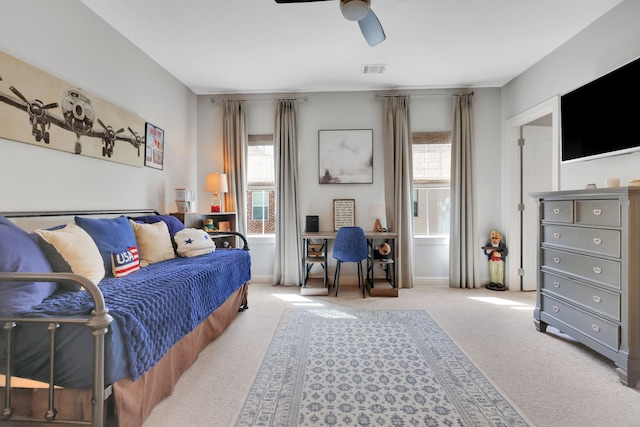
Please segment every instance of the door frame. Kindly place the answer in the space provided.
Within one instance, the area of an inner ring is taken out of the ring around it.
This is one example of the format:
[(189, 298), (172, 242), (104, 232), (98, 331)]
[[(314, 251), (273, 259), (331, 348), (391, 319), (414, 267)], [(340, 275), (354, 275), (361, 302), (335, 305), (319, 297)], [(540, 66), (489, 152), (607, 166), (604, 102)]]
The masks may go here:
[(521, 137), (521, 127), (548, 114), (552, 114), (552, 166), (552, 191), (558, 191), (560, 182), (560, 96), (558, 95), (538, 105), (505, 121), (503, 153), (504, 164), (503, 195), (502, 209), (503, 215), (502, 222), (505, 226), (505, 236), (509, 242), (509, 258), (518, 261), (506, 263), (505, 270), (506, 281), (511, 291), (520, 291), (520, 274), (519, 276), (521, 253), (521, 216), (518, 207), (520, 200), (520, 185), (522, 178), (522, 172), (520, 164), (520, 149), (518, 141)]

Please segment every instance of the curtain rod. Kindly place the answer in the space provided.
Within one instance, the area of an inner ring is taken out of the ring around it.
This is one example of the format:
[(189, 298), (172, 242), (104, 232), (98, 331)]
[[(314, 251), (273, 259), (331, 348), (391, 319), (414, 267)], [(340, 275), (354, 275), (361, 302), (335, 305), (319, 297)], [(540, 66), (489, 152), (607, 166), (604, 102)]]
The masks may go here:
[(441, 97), (458, 96), (468, 94), (474, 95), (474, 91), (470, 91), (472, 92), (465, 93), (443, 94), (445, 93), (423, 94), (416, 94), (412, 95), (406, 94), (407, 95), (397, 94), (398, 95), (390, 94), (377, 94), (376, 97), (381, 98), (404, 97), (407, 96), (411, 98), (416, 97)]
[(239, 98), (221, 98), (217, 99), (213, 97), (210, 99), (211, 103), (228, 101), (235, 101), (258, 102), (262, 102), (269, 101), (269, 102), (281, 100), (294, 100), (306, 102), (308, 101), (308, 97), (293, 97), (271, 98), (266, 98), (262, 99), (258, 98), (251, 99)]

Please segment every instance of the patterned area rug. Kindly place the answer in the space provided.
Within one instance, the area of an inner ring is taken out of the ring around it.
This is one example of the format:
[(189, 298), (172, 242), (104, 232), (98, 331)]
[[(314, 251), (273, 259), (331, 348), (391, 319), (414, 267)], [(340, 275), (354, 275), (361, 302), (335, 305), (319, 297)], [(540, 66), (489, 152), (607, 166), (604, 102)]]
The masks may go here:
[(519, 413), (484, 376), (424, 311), (388, 311), (296, 309), (285, 312), (235, 426), (528, 426), (527, 422)]

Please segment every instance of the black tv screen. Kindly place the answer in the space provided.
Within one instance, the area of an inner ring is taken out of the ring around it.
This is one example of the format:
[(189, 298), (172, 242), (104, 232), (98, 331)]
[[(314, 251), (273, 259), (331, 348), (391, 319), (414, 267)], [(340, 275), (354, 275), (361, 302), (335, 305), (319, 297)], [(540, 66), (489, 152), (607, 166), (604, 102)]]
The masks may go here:
[(573, 91), (561, 96), (561, 142), (563, 162), (592, 159), (610, 155), (624, 154), (640, 149), (640, 138), (637, 124), (640, 120), (640, 86), (638, 82), (640, 75), (640, 58)]

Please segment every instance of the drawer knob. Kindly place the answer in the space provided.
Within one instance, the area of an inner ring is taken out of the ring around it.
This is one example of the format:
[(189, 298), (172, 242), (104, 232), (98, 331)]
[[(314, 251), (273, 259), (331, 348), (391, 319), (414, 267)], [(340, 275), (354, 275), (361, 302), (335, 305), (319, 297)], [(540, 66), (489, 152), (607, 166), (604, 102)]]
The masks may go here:
[(554, 263), (559, 264), (561, 261), (559, 257), (554, 257), (553, 259)]
[(599, 267), (593, 267), (593, 271), (597, 274), (600, 274), (602, 271), (603, 270)]
[(554, 238), (559, 239), (561, 237), (560, 233), (557, 233), (557, 232), (553, 234)]
[(602, 239), (600, 238), (593, 238), (593, 241), (595, 245), (600, 245), (602, 243)]
[(553, 306), (553, 311), (557, 313), (560, 311), (559, 307), (557, 306)]
[(594, 295), (593, 298), (594, 302), (599, 303), (603, 302), (602, 301), (602, 298), (600, 296), (596, 295)]
[(559, 282), (555, 282), (553, 283), (554, 287), (558, 288), (560, 287), (560, 283)]
[(592, 327), (593, 331), (598, 332), (600, 331), (600, 327), (598, 325), (594, 324), (592, 324)]
[(600, 216), (602, 212), (602, 210), (600, 209), (593, 209), (593, 214), (596, 216)]
[(553, 209), (554, 214), (559, 214), (561, 210), (558, 208), (554, 208), (556, 209)]

